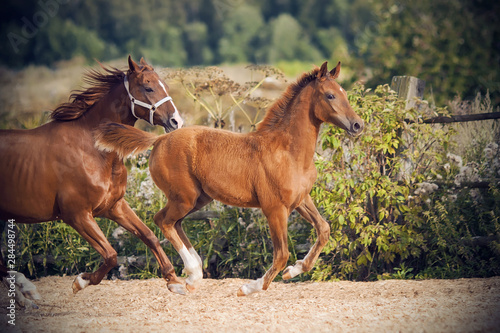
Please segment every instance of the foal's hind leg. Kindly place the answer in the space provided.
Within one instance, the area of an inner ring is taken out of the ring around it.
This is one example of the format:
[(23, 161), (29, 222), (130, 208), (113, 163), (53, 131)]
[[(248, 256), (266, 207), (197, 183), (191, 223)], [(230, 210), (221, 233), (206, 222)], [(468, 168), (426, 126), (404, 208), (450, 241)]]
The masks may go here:
[(286, 280), (290, 279), (300, 274), (311, 270), (318, 258), (323, 248), (329, 240), (330, 230), (329, 224), (322, 218), (314, 204), (312, 199), (309, 194), (304, 200), (300, 206), (295, 209), (311, 224), (312, 224), (316, 231), (318, 238), (303, 260), (298, 260), (295, 265), (287, 267), (283, 275), (283, 279)]
[(64, 218), (64, 222), (71, 226), (104, 258), (104, 263), (94, 273), (82, 273), (73, 281), (73, 292), (75, 293), (89, 285), (96, 285), (100, 283), (103, 278), (111, 269), (117, 265), (117, 253), (112, 247), (99, 227), (90, 212), (83, 212), (77, 216)]
[(185, 282), (190, 290), (195, 289), (198, 283), (203, 277), (201, 261), (191, 253), (195, 250), (190, 252), (187, 247), (191, 245), (185, 236), (184, 232), (182, 231), (183, 237), (179, 235), (178, 230), (182, 230), (180, 226), (176, 228), (176, 223), (181, 223), (183, 218), (193, 209), (195, 205), (186, 203), (190, 201), (177, 202), (172, 200), (169, 200), (166, 206), (157, 213), (154, 218), (155, 222), (161, 229), (166, 238), (170, 241), (181, 257), (185, 266), (184, 271), (189, 275)]
[[(203, 267), (202, 259), (201, 258), (192, 245), (189, 239), (185, 233), (182, 227), (182, 223), (183, 219), (179, 219), (175, 224), (175, 228), (178, 235), (188, 250), (188, 251), (198, 262), (201, 268)], [(204, 193), (202, 193), (198, 199), (195, 206), (187, 215), (197, 211), (212, 201), (213, 199)], [(199, 281), (195, 281), (191, 284), (189, 279), (186, 281), (188, 290), (192, 292), (198, 287), (195, 284)]]
[(117, 202), (113, 208), (109, 210), (106, 216), (107, 217), (113, 220), (143, 241), (151, 250), (159, 263), (162, 275), (167, 281), (167, 285), (169, 290), (175, 293), (181, 294), (185, 294), (185, 289), (182, 283), (176, 275), (173, 266), (163, 250), (156, 236), (137, 216), (124, 199), (122, 199)]

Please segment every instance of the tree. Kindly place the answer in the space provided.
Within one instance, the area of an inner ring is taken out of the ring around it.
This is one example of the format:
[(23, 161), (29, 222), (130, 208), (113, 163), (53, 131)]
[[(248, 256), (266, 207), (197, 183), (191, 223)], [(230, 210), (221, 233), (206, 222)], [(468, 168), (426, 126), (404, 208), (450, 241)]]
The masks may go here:
[(389, 81), (393, 75), (414, 75), (426, 80), (433, 90), (435, 99), (442, 104), (461, 91), (466, 96), (474, 96), (478, 90), (485, 93), (488, 88), (493, 98), (498, 104), (500, 97), (498, 86), (500, 79), (500, 71), (497, 66), (500, 61), (500, 47), (497, 41), (500, 31), (496, 16), (500, 11), (500, 4), (484, 4), (461, 0), (425, 0), (417, 2), (406, 1), (402, 3), (388, 0), (375, 3), (374, 10), (375, 20), (361, 32), (356, 45), (366, 65), (374, 73), (368, 84), (369, 86)]
[(322, 54), (316, 47), (312, 45), (309, 36), (305, 34), (297, 21), (291, 16), (287, 14), (282, 14), (270, 22), (270, 33), (267, 51), (267, 62), (274, 63), (280, 60), (290, 60), (317, 61), (322, 59)]
[(254, 54), (255, 54), (259, 33), (265, 25), (261, 14), (258, 8), (244, 5), (232, 10), (223, 24), (223, 36), (219, 41), (218, 50), (221, 60), (225, 62), (242, 63), (255, 60)]

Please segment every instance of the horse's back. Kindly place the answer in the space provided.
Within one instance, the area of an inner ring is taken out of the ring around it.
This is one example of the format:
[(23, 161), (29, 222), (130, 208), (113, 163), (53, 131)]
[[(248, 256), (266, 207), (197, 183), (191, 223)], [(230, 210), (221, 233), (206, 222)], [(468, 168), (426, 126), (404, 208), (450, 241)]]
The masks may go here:
[(0, 216), (7, 218), (14, 217), (21, 222), (40, 222), (52, 220), (60, 217), (60, 203), (70, 200), (82, 200), (82, 206), (86, 206), (90, 209), (97, 207), (109, 191), (109, 182), (103, 181), (105, 174), (111, 175), (111, 169), (107, 172), (102, 172), (105, 164), (101, 162), (100, 153), (94, 148), (91, 133), (84, 133), (75, 126), (67, 124), (49, 123), (40, 127), (30, 130), (10, 130), (0, 131), (0, 154), (4, 162), (0, 164)]

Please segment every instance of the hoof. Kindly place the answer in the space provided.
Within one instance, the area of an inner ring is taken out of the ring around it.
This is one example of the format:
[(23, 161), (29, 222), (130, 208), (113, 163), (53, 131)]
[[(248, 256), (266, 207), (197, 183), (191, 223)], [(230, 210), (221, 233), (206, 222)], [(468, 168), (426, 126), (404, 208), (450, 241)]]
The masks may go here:
[(197, 290), (198, 286), (190, 284), (186, 284), (186, 289), (191, 293), (195, 292)]
[(33, 309), (39, 309), (39, 306), (33, 302), (31, 300), (30, 303), (30, 307)]
[(79, 291), (83, 289), (87, 286), (89, 285), (90, 281), (82, 278), (83, 273), (82, 273), (76, 277), (74, 281), (72, 287), (74, 295), (75, 294)]
[(247, 296), (254, 293), (259, 292), (263, 290), (263, 278), (260, 278), (244, 285), (239, 289), (237, 295), (240, 296)]
[(185, 287), (181, 284), (170, 284), (169, 286), (168, 284), (168, 289), (172, 292), (176, 294), (185, 295), (187, 294), (186, 291)]
[(237, 295), (238, 297), (245, 296), (247, 296), (247, 294), (245, 294), (245, 292), (241, 289), (243, 289), (242, 287), (238, 290)]
[(290, 267), (287, 267), (283, 273), (282, 277), (284, 281), (285, 280), (288, 280), (292, 278), (292, 277), (290, 272), (293, 267), (292, 266), (288, 266)]
[(302, 273), (303, 273), (303, 262), (302, 260), (298, 260), (294, 266), (288, 266), (284, 271), (282, 276), (283, 280), (289, 280), (298, 275)]

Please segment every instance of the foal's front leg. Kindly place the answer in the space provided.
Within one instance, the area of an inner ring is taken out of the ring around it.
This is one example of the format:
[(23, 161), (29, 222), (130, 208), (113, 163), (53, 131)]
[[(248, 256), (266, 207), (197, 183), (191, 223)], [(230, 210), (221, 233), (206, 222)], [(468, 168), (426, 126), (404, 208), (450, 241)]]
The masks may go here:
[(274, 279), (285, 267), (289, 257), (289, 254), (287, 240), (287, 223), (288, 211), (285, 207), (281, 207), (277, 209), (262, 210), (268, 219), (270, 233), (273, 246), (273, 263), (271, 267), (262, 278), (260, 278), (242, 286), (238, 292), (238, 296), (244, 296), (264, 290), (267, 290), (270, 284)]
[(295, 265), (287, 267), (283, 275), (283, 279), (286, 280), (290, 279), (300, 274), (311, 270), (318, 258), (323, 248), (329, 240), (330, 230), (330, 225), (321, 216), (314, 204), (312, 199), (309, 194), (304, 200), (300, 206), (295, 209), (300, 213), (300, 215), (313, 225), (316, 231), (318, 237), (312, 248), (311, 248), (306, 256), (302, 260), (298, 260)]

